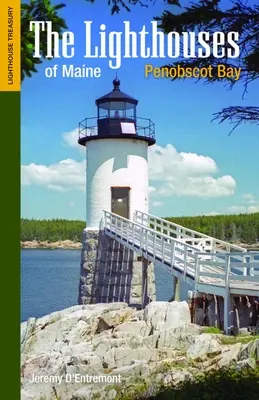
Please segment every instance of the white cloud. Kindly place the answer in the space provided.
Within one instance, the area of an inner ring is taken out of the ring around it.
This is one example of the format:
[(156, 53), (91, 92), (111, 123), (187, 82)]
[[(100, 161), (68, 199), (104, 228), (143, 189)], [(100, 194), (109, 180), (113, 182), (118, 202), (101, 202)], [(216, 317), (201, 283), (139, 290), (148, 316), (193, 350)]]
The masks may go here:
[(212, 211), (212, 212), (204, 214), (206, 216), (215, 216), (220, 215), (218, 212), (214, 211)]
[(66, 132), (62, 135), (63, 143), (66, 147), (68, 147), (73, 148), (77, 150), (83, 155), (85, 154), (85, 147), (78, 144), (78, 129), (74, 129), (74, 130), (67, 132)]
[[(229, 207), (224, 211), (221, 212), (221, 214), (250, 214), (259, 212), (259, 199), (257, 199), (254, 195), (250, 194), (244, 194), (240, 197), (242, 197), (242, 204), (237, 205), (233, 205)], [(210, 215), (221, 215), (217, 212), (213, 211), (213, 212), (205, 214), (205, 215), (209, 216)]]
[(259, 203), (258, 206), (247, 206), (249, 207), (241, 206), (232, 206), (228, 208), (228, 212), (230, 213), (237, 214), (254, 213), (259, 212)]
[(151, 201), (151, 206), (155, 207), (159, 207), (163, 206), (163, 202), (159, 201), (153, 201), (152, 203)]
[(257, 202), (257, 201), (254, 196), (255, 195), (253, 195), (249, 193), (245, 193), (247, 194), (243, 194), (242, 196), (244, 200), (243, 199), (243, 203), (248, 204), (256, 204)]
[(80, 162), (70, 159), (66, 159), (54, 164), (48, 166), (44, 165), (38, 165), (33, 163), (28, 165), (23, 165), (21, 168), (21, 179), (22, 185), (26, 186), (35, 185), (44, 186), (51, 190), (62, 192), (66, 192), (72, 190), (85, 191), (85, 161)]
[[(151, 181), (151, 185), (149, 188), (149, 194), (153, 197), (186, 196), (210, 198), (229, 196), (234, 194), (236, 186), (235, 180), (229, 175), (221, 176), (217, 177), (218, 169), (216, 163), (212, 158), (194, 153), (190, 153), (178, 152), (170, 143), (164, 147), (156, 145), (149, 147), (149, 177)], [(38, 165), (33, 163), (29, 165), (22, 165), (22, 185), (39, 185), (44, 186), (51, 190), (62, 192), (72, 190), (76, 190), (85, 191), (85, 157), (80, 163), (72, 159), (67, 159), (51, 165)], [(69, 147), (74, 148), (85, 154), (85, 148), (77, 143), (78, 137), (78, 131), (75, 129), (62, 135), (63, 144)]]
[(193, 153), (179, 153), (170, 143), (164, 147), (156, 145), (150, 147), (149, 155), (150, 165), (150, 179), (153, 180), (158, 181), (162, 180), (171, 181), (180, 176), (187, 176), (189, 175), (194, 176), (207, 174), (211, 174), (217, 172), (217, 167), (215, 161), (208, 157), (207, 157)]
[(215, 162), (212, 158), (194, 153), (190, 153), (178, 152), (170, 143), (164, 147), (155, 145), (150, 148), (149, 159), (150, 168), (149, 175), (151, 181), (158, 183), (159, 186), (156, 191), (157, 196), (188, 196), (208, 198), (230, 196), (234, 194), (236, 186), (234, 178), (228, 175), (217, 177), (210, 176), (218, 173), (218, 168)]
[[(79, 136), (79, 132), (77, 128), (73, 130), (72, 131), (66, 132), (62, 135), (63, 143), (66, 147), (70, 147), (75, 149), (79, 151), (82, 155), (85, 155), (86, 151), (85, 148), (86, 147), (79, 144), (78, 143)], [(89, 128), (91, 129), (87, 129), (87, 134), (91, 135), (95, 135), (97, 132), (97, 128)]]
[(239, 206), (234, 205), (228, 208), (228, 212), (238, 214), (249, 213), (247, 214), (259, 212), (259, 199), (256, 199), (254, 195), (250, 194), (246, 193), (248, 194), (243, 194), (242, 197), (244, 199), (242, 203), (245, 205), (237, 205)]

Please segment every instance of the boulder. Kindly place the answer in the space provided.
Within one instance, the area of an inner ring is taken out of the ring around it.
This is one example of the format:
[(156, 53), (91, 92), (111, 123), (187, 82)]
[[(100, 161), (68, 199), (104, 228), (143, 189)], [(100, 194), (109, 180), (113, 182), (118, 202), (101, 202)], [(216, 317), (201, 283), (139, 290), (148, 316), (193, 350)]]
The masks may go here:
[[(159, 385), (177, 384), (186, 379), (191, 379), (196, 373), (233, 364), (239, 369), (247, 367), (254, 368), (259, 355), (259, 339), (247, 344), (222, 345), (222, 335), (202, 333), (202, 327), (191, 323), (187, 302), (152, 302), (143, 310), (136, 311), (125, 303), (117, 303), (75, 306), (37, 319), (33, 318), (21, 324), (21, 373), (22, 379), (21, 400), (50, 400), (54, 398), (80, 400), (87, 399), (114, 400), (118, 393), (122, 393), (129, 387), (138, 390), (138, 385), (153, 395)], [(88, 376), (106, 378), (99, 382), (86, 382), (83, 378)], [(120, 382), (110, 383), (106, 379), (113, 379), (121, 378)]]
[(194, 341), (197, 336), (200, 333), (201, 329), (198, 325), (187, 323), (181, 325), (176, 328), (172, 328), (164, 330), (164, 328), (160, 333), (159, 331), (159, 336), (157, 340), (157, 348), (165, 347), (169, 347), (173, 348), (177, 350), (186, 350)]
[(146, 324), (151, 326), (154, 331), (159, 330), (159, 331), (166, 330), (172, 328), (176, 328), (187, 323), (191, 323), (190, 311), (187, 302), (175, 302), (177, 301), (169, 302), (162, 302), (154, 301), (149, 304), (145, 309), (144, 314), (144, 320)]
[(259, 360), (259, 339), (255, 339), (257, 340), (252, 341), (247, 344), (244, 344), (240, 350), (239, 359), (242, 360), (246, 359), (250, 357), (254, 358), (255, 360)]
[(249, 359), (242, 360), (237, 362), (236, 367), (237, 370), (250, 368), (251, 369), (255, 369), (257, 365), (256, 362), (256, 360), (252, 358), (247, 358)]
[(212, 358), (213, 357), (221, 353), (222, 344), (221, 344), (216, 335), (205, 333), (203, 333), (195, 338), (195, 339), (188, 349), (187, 352), (187, 357), (193, 360), (204, 360), (208, 357)]
[(137, 321), (135, 322), (125, 322), (117, 326), (114, 330), (114, 332), (123, 332), (128, 333), (133, 336), (140, 336), (145, 337), (143, 336), (148, 336), (151, 330), (150, 326), (149, 328), (145, 321)]

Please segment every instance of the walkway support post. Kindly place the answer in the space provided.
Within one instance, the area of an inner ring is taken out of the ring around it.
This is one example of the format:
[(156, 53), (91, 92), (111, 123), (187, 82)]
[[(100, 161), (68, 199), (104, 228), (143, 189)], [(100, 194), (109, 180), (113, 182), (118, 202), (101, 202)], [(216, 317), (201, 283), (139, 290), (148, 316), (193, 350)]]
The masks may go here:
[(229, 291), (227, 287), (226, 290), (226, 292), (224, 298), (224, 333), (227, 335), (231, 334), (231, 333), (234, 328), (234, 300)]
[(225, 271), (225, 286), (224, 307), (224, 331), (226, 335), (230, 334), (231, 333), (231, 329), (233, 326), (233, 304), (231, 304), (231, 298), (229, 286), (229, 282), (230, 264), (230, 255), (226, 256)]
[(148, 303), (148, 266), (149, 262), (146, 258), (142, 257), (142, 309), (144, 309)]
[(180, 282), (180, 278), (174, 277), (174, 293), (173, 295), (174, 301), (180, 301), (180, 286), (181, 288)]

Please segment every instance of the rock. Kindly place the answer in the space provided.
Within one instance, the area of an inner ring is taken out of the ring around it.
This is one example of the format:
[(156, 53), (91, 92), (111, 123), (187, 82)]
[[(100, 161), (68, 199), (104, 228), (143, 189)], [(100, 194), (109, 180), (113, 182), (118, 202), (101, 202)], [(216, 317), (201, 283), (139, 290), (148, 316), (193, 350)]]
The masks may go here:
[(36, 319), (34, 318), (29, 318), (28, 321), (21, 324), (21, 352), (23, 352), (24, 346), (28, 338), (31, 336), (35, 329), (36, 323)]
[(209, 371), (213, 369), (219, 368), (228, 367), (232, 365), (236, 365), (237, 362), (240, 358), (240, 354), (242, 347), (241, 343), (237, 343), (232, 345), (226, 346), (222, 346), (221, 353), (217, 355), (202, 362), (202, 367), (205, 371)]
[(121, 324), (114, 329), (114, 332), (123, 332), (128, 333), (133, 336), (133, 335), (142, 336), (148, 336), (151, 330), (151, 328), (147, 326), (147, 324), (143, 321), (138, 321), (134, 322), (125, 322)]
[(242, 360), (237, 362), (236, 367), (237, 371), (238, 370), (246, 368), (255, 369), (257, 365), (256, 364), (256, 360), (252, 358), (247, 358), (249, 359)]
[(82, 388), (78, 390), (72, 395), (72, 400), (90, 400), (94, 399), (94, 394), (91, 388)]
[(160, 302), (156, 301), (148, 304), (149, 305), (145, 308), (143, 318), (147, 325), (149, 324), (152, 328), (154, 330), (158, 329), (158, 326), (164, 322), (166, 313), (168, 307), (168, 303), (166, 302)]
[(180, 326), (176, 328), (164, 330), (160, 333), (157, 339), (157, 347), (160, 348), (165, 347), (169, 347), (173, 348), (177, 350), (186, 350), (194, 341), (196, 337), (200, 332), (201, 328), (198, 326), (193, 324), (187, 323)]
[(160, 302), (156, 301), (151, 303), (145, 308), (144, 315), (144, 320), (148, 326), (150, 324), (153, 330), (166, 330), (172, 328), (176, 328), (184, 324), (191, 322), (189, 307), (186, 301), (180, 302), (175, 301), (171, 302)]
[(32, 395), (28, 395), (26, 391), (23, 389), (21, 389), (21, 398), (24, 400), (33, 400), (33, 396)]
[(162, 381), (163, 384), (166, 385), (170, 385), (168, 384), (175, 386), (179, 385), (182, 382), (188, 380), (192, 380), (193, 377), (191, 373), (187, 371), (181, 370), (183, 371), (176, 371), (170, 374), (167, 374)]
[(117, 368), (112, 371), (112, 374), (120, 376), (124, 377), (122, 378), (129, 377), (135, 377), (144, 376), (148, 375), (149, 371), (149, 367), (147, 362), (142, 360), (134, 360), (132, 364), (122, 367)]
[(178, 328), (179, 326), (191, 323), (191, 319), (189, 307), (186, 301), (180, 302), (174, 301), (170, 303), (168, 303), (168, 305), (167, 312), (165, 318), (165, 322), (163, 328), (163, 329), (167, 329)]
[(187, 357), (193, 360), (197, 360), (199, 361), (203, 360), (208, 357), (212, 358), (221, 353), (221, 350), (222, 346), (218, 339), (217, 339), (216, 335), (208, 334), (209, 333), (204, 333), (196, 337), (194, 341), (190, 346), (187, 351)]
[(68, 240), (54, 242), (42, 241), (32, 240), (34, 241), (24, 241), (20, 243), (22, 249), (23, 248), (31, 248), (58, 249), (56, 248), (63, 249), (81, 249), (82, 247), (82, 243), (80, 242), (75, 242)]
[(125, 308), (117, 310), (113, 310), (106, 312), (102, 315), (102, 320), (111, 327), (111, 326), (114, 327), (121, 324), (126, 321), (127, 321), (131, 318), (134, 313), (134, 309), (129, 307), (125, 307)]
[(244, 344), (241, 349), (239, 357), (240, 360), (243, 360), (251, 357), (255, 359), (255, 360), (259, 360), (259, 339), (255, 339), (257, 340), (252, 341), (247, 344)]
[(113, 348), (105, 353), (103, 357), (103, 361), (107, 364), (108, 368), (111, 369), (125, 366), (130, 365), (136, 360), (144, 360), (148, 362), (157, 360), (157, 354), (153, 350), (146, 347), (142, 347), (135, 349), (117, 347)]
[(144, 310), (136, 310), (138, 311), (134, 311), (132, 314), (131, 321), (138, 321), (143, 320), (144, 316)]
[[(118, 393), (124, 393), (129, 386), (133, 392), (140, 390), (153, 395), (157, 387), (170, 384), (177, 385), (183, 380), (190, 379), (198, 372), (203, 372), (233, 364), (238, 368), (254, 368), (259, 355), (259, 339), (247, 344), (222, 345), (221, 335), (201, 333), (203, 328), (190, 322), (190, 315), (187, 302), (152, 302), (143, 310), (138, 311), (130, 307), (125, 303), (111, 303), (75, 306), (37, 319), (33, 318), (21, 324), (21, 371), (22, 379), (21, 400), (51, 400), (55, 397), (61, 400), (80, 400), (87, 399), (114, 400)], [(84, 380), (88, 377), (102, 377), (103, 380), (96, 382)], [(41, 381), (37, 383), (31, 382), (32, 375)], [(44, 379), (53, 379), (45, 383)], [(54, 380), (61, 379), (60, 383)]]
[(218, 367), (222, 368), (223, 367), (228, 366), (231, 364), (235, 364), (238, 359), (239, 359), (240, 351), (242, 347), (241, 343), (235, 343), (237, 344), (226, 346), (224, 350), (222, 353), (221, 357), (218, 362)]

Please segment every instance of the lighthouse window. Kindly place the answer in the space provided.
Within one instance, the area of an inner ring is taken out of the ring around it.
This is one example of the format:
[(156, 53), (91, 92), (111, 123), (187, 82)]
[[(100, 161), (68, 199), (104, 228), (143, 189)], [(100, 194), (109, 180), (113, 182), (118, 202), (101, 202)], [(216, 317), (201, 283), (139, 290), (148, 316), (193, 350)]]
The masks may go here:
[(120, 118), (121, 116), (119, 111), (117, 109), (114, 113), (114, 118)]
[(130, 188), (126, 187), (112, 187), (111, 190), (111, 194), (112, 212), (120, 216), (128, 219), (129, 217), (129, 198)]
[(133, 123), (125, 122), (121, 122), (121, 129), (123, 134), (136, 134), (135, 124)]

